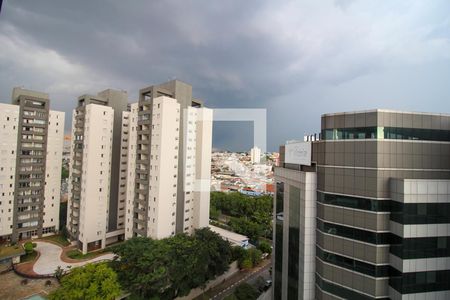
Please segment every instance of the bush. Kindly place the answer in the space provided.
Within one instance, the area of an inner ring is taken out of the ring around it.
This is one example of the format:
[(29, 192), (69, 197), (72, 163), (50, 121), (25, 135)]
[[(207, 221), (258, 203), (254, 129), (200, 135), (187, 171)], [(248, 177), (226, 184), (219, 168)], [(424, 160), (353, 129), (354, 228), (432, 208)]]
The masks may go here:
[(240, 263), (240, 267), (243, 269), (251, 269), (253, 266), (253, 264), (250, 258), (246, 258)]
[(68, 275), (61, 278), (61, 284), (58, 289), (49, 294), (48, 298), (51, 300), (79, 299), (98, 299), (113, 300), (121, 294), (121, 289), (117, 279), (117, 275), (108, 265), (103, 263), (104, 264), (88, 264), (82, 267), (74, 268)]
[(246, 250), (243, 248), (239, 246), (236, 246), (232, 247), (232, 261), (236, 261), (237, 260), (238, 262), (242, 260), (242, 259), (245, 255)]
[(119, 281), (132, 293), (134, 298), (151, 299), (171, 299), (188, 295), (191, 289), (204, 286), (210, 280), (227, 271), (234, 256), (230, 243), (224, 240), (217, 234), (206, 228), (195, 230), (194, 235), (179, 234), (169, 238), (158, 240), (138, 237), (130, 239), (111, 249), (120, 259), (112, 260), (111, 265), (118, 274)]
[(270, 255), (272, 251), (271, 245), (267, 242), (263, 240), (261, 240), (258, 245), (258, 249), (264, 253), (268, 253)]
[(259, 264), (262, 260), (262, 252), (259, 250), (255, 248), (252, 248), (248, 250), (248, 254), (252, 262), (253, 266), (254, 267)]
[(241, 283), (236, 289), (234, 293), (234, 294), (238, 300), (255, 300), (258, 298), (259, 294), (259, 293), (254, 287), (247, 283)]
[(32, 243), (33, 248), (36, 248), (37, 246), (37, 244), (36, 243)]
[(33, 251), (33, 243), (29, 242), (26, 242), (24, 245), (24, 249), (26, 253), (27, 254), (31, 254)]

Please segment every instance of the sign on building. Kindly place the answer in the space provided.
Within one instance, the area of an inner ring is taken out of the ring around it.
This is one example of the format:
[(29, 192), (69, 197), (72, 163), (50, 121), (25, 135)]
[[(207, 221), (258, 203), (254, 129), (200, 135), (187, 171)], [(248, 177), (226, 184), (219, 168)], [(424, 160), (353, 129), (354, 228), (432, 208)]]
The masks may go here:
[(310, 166), (311, 164), (311, 142), (305, 142), (301, 141), (303, 142), (288, 142), (285, 147), (285, 163), (304, 165)]

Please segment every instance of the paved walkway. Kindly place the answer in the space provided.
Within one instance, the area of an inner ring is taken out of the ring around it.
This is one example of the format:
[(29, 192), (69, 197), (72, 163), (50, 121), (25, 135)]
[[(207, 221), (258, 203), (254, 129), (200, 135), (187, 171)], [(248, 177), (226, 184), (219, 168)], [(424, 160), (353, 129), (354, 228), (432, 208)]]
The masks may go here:
[(37, 246), (36, 246), (35, 250), (39, 251), (40, 255), (33, 267), (33, 271), (38, 274), (42, 275), (53, 274), (59, 265), (66, 271), (68, 266), (73, 267), (83, 266), (83, 265), (94, 262), (104, 260), (113, 260), (114, 254), (110, 253), (99, 256), (90, 260), (83, 261), (75, 263), (69, 263), (65, 262), (61, 259), (61, 255), (63, 250), (61, 247), (54, 244), (40, 241), (36, 241)]
[(194, 299), (195, 300), (200, 300), (204, 299), (217, 300), (223, 299), (227, 296), (233, 293), (236, 287), (240, 284), (245, 281), (246, 282), (261, 275), (263, 272), (268, 271), (271, 265), (271, 258), (265, 260), (257, 267), (252, 270), (241, 271), (237, 273), (229, 278), (223, 283), (212, 288), (208, 290)]

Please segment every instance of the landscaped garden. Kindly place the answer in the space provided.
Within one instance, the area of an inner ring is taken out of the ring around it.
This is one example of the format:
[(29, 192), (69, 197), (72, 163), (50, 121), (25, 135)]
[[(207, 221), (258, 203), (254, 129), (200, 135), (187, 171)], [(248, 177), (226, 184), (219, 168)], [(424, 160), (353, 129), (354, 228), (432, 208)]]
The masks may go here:
[(53, 242), (63, 247), (70, 245), (69, 241), (64, 236), (60, 234), (55, 234), (57, 235), (53, 235), (41, 238), (42, 239), (40, 240)]

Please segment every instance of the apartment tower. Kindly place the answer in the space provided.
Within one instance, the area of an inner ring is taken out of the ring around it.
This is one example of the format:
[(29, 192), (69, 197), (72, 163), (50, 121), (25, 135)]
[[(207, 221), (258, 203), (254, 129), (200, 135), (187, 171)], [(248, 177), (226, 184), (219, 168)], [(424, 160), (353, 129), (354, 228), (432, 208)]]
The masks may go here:
[(67, 228), (71, 236), (78, 244), (83, 253), (100, 248), (124, 238), (125, 217), (126, 179), (128, 136), (128, 100), (126, 92), (108, 89), (95, 95), (83, 95), (78, 98), (78, 104), (72, 115), (72, 140), (69, 182), (69, 197), (67, 223)]
[(180, 232), (192, 233), (194, 229), (207, 226), (209, 218), (209, 194), (212, 135), (212, 110), (203, 107), (203, 102), (192, 98), (192, 86), (177, 80), (173, 80), (163, 84), (151, 86), (140, 90), (138, 103), (131, 105), (131, 111), (129, 116), (130, 128), (128, 151), (127, 215), (126, 238), (137, 236), (145, 236), (158, 239), (168, 237)]
[[(301, 296), (292, 288), (306, 270), (302, 267), (303, 253), (290, 255), (285, 249), (296, 243), (297, 236), (291, 237), (291, 221), (295, 214), (303, 219), (301, 212), (291, 210), (293, 203), (287, 202), (286, 197), (292, 200), (291, 189), (286, 190), (286, 177), (302, 181), (302, 172), (315, 172), (317, 177), (316, 193), (315, 256), (314, 299), (445, 299), (450, 298), (450, 115), (402, 112), (385, 110), (367, 111), (330, 114), (322, 115), (322, 140), (305, 143), (312, 145), (310, 153), (286, 145), (281, 156), (282, 167), (276, 169), (277, 190), (275, 212), (283, 211), (284, 223), (275, 219), (274, 294), (276, 299), (313, 299), (312, 297)], [(306, 155), (311, 157), (310, 165), (301, 162), (296, 164), (292, 157), (297, 158)], [(305, 200), (300, 197), (300, 208)], [(299, 282), (299, 289), (303, 288)]]
[(0, 104), (0, 151), (1, 155), (0, 170), (0, 239), (15, 242), (19, 240), (45, 236), (59, 231), (59, 213), (63, 139), (64, 127), (64, 113), (50, 110), (50, 102), (48, 94), (14, 87), (12, 94), (12, 104)]
[(259, 164), (261, 161), (261, 149), (255, 146), (256, 147), (251, 148), (250, 153), (251, 163), (255, 164)]

